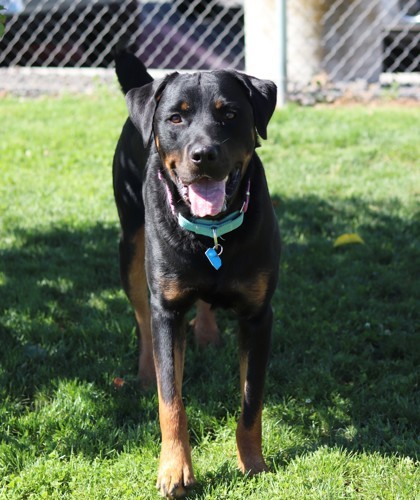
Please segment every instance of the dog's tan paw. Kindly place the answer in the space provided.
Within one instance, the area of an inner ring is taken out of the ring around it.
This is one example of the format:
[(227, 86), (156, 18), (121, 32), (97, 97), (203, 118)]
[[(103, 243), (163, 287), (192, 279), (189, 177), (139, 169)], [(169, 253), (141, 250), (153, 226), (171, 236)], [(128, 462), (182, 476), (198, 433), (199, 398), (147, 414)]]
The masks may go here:
[(269, 471), (262, 453), (261, 432), (261, 412), (253, 427), (247, 429), (244, 425), (242, 419), (239, 422), (236, 434), (237, 440), (237, 452), (239, 469), (244, 473), (251, 475), (253, 475)]
[(163, 446), (160, 461), (157, 484), (157, 488), (162, 496), (169, 498), (176, 498), (181, 497), (186, 494), (187, 489), (195, 484), (195, 479), (192, 467), (190, 455), (185, 446), (181, 443), (168, 443)]
[(268, 468), (262, 455), (259, 454), (255, 455), (246, 455), (238, 456), (238, 463), (240, 471), (245, 474), (254, 475), (265, 472), (269, 472), (269, 468)]

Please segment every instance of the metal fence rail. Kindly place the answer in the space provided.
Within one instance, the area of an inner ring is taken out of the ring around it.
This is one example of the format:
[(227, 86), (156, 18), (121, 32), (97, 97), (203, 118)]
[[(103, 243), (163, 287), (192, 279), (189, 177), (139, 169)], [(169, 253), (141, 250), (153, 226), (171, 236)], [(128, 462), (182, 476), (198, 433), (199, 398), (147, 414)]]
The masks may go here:
[[(113, 51), (119, 46), (131, 46), (149, 68), (172, 69), (207, 69), (228, 67), (245, 70), (245, 42), (251, 43), (245, 30), (244, 18), (249, 0), (140, 0), (0, 0), (6, 6), (7, 22), (4, 36), (0, 43), (0, 66), (93, 67), (113, 67)], [(287, 1), (287, 70), (289, 81), (304, 84), (323, 73), (329, 81), (349, 81), (357, 79), (376, 81), (381, 72), (420, 72), (420, 0), (292, 0)], [(261, 5), (275, 5), (275, 1), (263, 1)]]

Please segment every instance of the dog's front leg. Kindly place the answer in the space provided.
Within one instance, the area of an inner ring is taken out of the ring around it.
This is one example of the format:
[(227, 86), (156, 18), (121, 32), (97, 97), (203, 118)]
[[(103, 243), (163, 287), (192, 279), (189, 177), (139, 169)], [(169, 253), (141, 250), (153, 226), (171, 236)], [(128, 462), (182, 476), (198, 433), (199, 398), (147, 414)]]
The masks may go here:
[(157, 304), (152, 296), (152, 328), (154, 355), (158, 389), (159, 405), (159, 415), (162, 438), (161, 452), (157, 486), (162, 496), (171, 497), (176, 497), (184, 495), (187, 487), (191, 486), (195, 481), (192, 467), (186, 414), (182, 399), (182, 385), (185, 345), (185, 337), (184, 320), (178, 312), (164, 308), (161, 304)]
[(264, 380), (268, 358), (272, 324), (272, 306), (268, 306), (254, 318), (240, 319), (240, 359), (242, 402), (242, 413), (238, 423), (236, 435), (239, 467), (243, 473), (255, 474), (269, 470), (262, 455), (262, 415)]

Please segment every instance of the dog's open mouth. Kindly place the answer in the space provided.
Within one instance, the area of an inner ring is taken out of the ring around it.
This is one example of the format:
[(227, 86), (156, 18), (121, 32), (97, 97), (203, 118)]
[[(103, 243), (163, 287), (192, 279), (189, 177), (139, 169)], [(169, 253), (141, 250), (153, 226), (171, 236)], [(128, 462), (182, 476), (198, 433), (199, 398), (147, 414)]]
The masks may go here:
[(240, 180), (240, 169), (238, 168), (233, 171), (227, 177), (220, 181), (205, 177), (201, 177), (197, 180), (187, 185), (183, 184), (181, 180), (177, 176), (177, 181), (180, 192), (184, 200), (190, 207), (192, 214), (197, 217), (214, 217), (226, 210), (228, 200), (235, 192)]

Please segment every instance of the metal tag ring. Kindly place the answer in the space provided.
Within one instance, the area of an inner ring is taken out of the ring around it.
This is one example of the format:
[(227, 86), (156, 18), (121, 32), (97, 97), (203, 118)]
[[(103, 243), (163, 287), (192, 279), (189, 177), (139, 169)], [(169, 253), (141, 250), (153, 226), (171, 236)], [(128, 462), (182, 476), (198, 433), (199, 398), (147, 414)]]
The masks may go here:
[(216, 244), (213, 248), (216, 252), (219, 257), (223, 252), (223, 248), (222, 245), (218, 244)]

